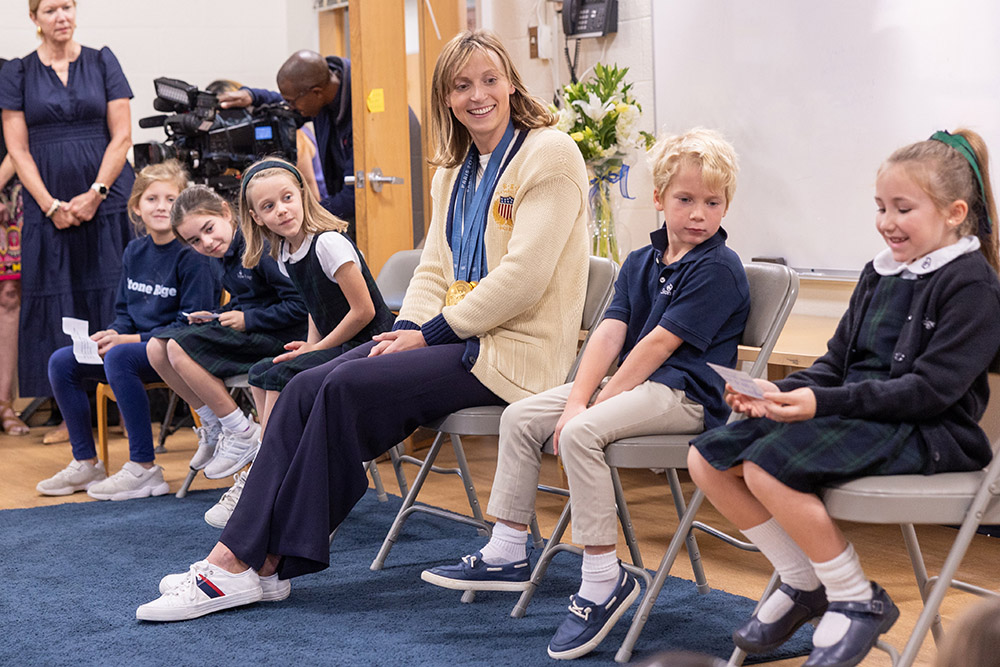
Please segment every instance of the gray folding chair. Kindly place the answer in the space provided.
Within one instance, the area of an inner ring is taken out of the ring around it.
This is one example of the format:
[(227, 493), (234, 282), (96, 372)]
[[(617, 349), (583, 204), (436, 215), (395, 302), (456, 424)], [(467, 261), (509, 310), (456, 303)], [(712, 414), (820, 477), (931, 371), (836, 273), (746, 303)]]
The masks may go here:
[[(888, 644), (880, 641), (877, 647), (889, 653), (894, 665), (908, 667), (913, 664), (928, 630), (932, 630), (935, 643), (939, 645), (943, 637), (939, 608), (950, 587), (983, 596), (998, 596), (997, 592), (953, 579), (980, 524), (1000, 524), (1000, 433), (1000, 375), (990, 374), (991, 399), (981, 423), (992, 444), (994, 459), (986, 469), (974, 472), (864, 477), (830, 486), (820, 493), (830, 515), (837, 520), (879, 524), (899, 524), (924, 606), (901, 656)], [(961, 525), (938, 575), (929, 577), (913, 524)]]
[[(418, 473), (371, 567), (372, 571), (381, 569), (407, 518), (414, 512), (422, 512), (477, 527), (483, 535), (489, 534), (491, 527), (484, 519), (469, 470), (461, 440), (461, 435), (498, 435), (500, 419), (503, 408), (499, 406), (485, 406), (459, 410), (425, 427), (438, 432), (424, 460), (408, 456), (393, 457), (396, 470), (404, 462), (420, 465)], [(603, 315), (613, 293), (617, 267), (612, 261), (604, 258), (590, 257), (587, 291), (581, 327), (587, 334), (569, 374), (572, 379), (591, 332)], [(429, 472), (457, 474), (463, 480), (473, 517), (433, 507), (415, 504), (416, 498)], [(446, 469), (433, 465), (444, 441), (445, 434), (449, 435), (458, 463), (458, 468)], [(537, 526), (532, 527), (538, 541)], [(468, 602), (473, 596), (467, 595), (463, 599)]]
[[(677, 473), (677, 469), (686, 469), (689, 442), (696, 434), (642, 436), (624, 439), (609, 444), (605, 451), (606, 460), (611, 467), (620, 516), (627, 537), (632, 531), (628, 512), (622, 508), (625, 502), (616, 468), (662, 468), (666, 471), (676, 511), (681, 520), (665, 555), (643, 596), (624, 643), (616, 656), (617, 662), (626, 662), (630, 659), (633, 647), (666, 580), (682, 545), (687, 545), (699, 592), (707, 592), (708, 588), (692, 529), (696, 527), (739, 548), (755, 550), (752, 544), (738, 540), (709, 526), (693, 521), (705, 495), (697, 489), (689, 502), (685, 503)], [(766, 373), (768, 359), (796, 299), (799, 281), (796, 273), (783, 265), (764, 263), (745, 264), (750, 286), (751, 307), (741, 343), (760, 350), (749, 371), (753, 377), (763, 377)], [(553, 555), (568, 548), (559, 542), (570, 518), (568, 506), (559, 518), (554, 532), (533, 571), (530, 583), (511, 615), (522, 616)], [(637, 554), (633, 552), (633, 563), (637, 560)]]

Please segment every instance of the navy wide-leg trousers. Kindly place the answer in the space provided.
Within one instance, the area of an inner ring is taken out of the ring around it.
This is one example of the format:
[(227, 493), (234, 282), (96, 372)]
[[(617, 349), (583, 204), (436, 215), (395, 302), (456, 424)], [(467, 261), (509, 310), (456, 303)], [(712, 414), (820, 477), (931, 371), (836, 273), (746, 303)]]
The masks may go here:
[(283, 390), (271, 414), (260, 449), (239, 502), (220, 539), (241, 560), (259, 570), (268, 554), (282, 555), (278, 577), (285, 579), (325, 569), (329, 564), (329, 534), (341, 523), (368, 488), (363, 462), (379, 456), (423, 424), (464, 407), (505, 404), (468, 371), (463, 363), (466, 344), (441, 345), (367, 358), (373, 342), (351, 350), (330, 362), (296, 375)]

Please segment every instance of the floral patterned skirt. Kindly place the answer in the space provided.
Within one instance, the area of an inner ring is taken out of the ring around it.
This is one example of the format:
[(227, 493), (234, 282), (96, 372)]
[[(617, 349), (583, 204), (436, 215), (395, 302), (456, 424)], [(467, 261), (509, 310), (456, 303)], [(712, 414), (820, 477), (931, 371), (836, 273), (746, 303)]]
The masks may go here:
[(19, 181), (15, 178), (0, 190), (0, 280), (19, 279), (21, 274), (21, 233), (23, 218), (23, 204), (21, 194), (22, 187)]

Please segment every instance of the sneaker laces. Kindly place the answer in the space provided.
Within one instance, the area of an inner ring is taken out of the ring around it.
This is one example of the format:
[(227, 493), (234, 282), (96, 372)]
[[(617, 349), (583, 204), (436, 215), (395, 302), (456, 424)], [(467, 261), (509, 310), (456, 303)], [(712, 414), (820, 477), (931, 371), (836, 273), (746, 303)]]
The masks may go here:
[(205, 572), (210, 572), (211, 564), (202, 564), (201, 560), (191, 565), (183, 581), (163, 594), (163, 597), (172, 596), (180, 598), (185, 603), (190, 604), (198, 601), (198, 594), (200, 590), (198, 586), (198, 578)]
[[(211, 426), (194, 427), (194, 430), (198, 438), (198, 443), (199, 447), (205, 446), (209, 446), (214, 448), (217, 444), (221, 430), (220, 426), (213, 429)], [(212, 431), (215, 431), (215, 438), (212, 437)]]
[(231, 458), (235, 459), (239, 458), (242, 452), (252, 445), (252, 443), (247, 443), (242, 436), (251, 434), (252, 427), (241, 433), (223, 431), (216, 448), (216, 457), (223, 458)]
[(227, 490), (220, 499), (217, 504), (222, 506), (231, 512), (237, 504), (245, 483), (247, 475), (247, 471), (243, 471), (234, 475), (234, 485)]

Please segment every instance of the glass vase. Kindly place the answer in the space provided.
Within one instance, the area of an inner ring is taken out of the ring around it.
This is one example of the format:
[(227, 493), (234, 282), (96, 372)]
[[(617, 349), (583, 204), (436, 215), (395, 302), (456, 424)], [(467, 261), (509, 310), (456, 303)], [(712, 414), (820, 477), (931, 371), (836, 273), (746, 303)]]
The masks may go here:
[(616, 202), (611, 192), (611, 187), (616, 181), (622, 165), (605, 163), (600, 165), (592, 165), (590, 169), (591, 175), (590, 202), (592, 255), (609, 258), (619, 264), (618, 238), (615, 220)]

